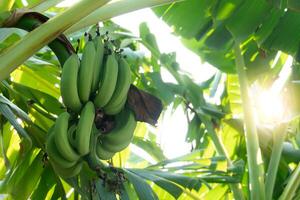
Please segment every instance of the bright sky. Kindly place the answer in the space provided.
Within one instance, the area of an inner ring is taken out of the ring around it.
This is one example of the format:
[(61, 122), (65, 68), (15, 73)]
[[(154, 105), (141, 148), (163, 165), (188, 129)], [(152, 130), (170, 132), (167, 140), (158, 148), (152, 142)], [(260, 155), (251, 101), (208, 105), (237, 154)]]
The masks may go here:
[[(149, 9), (144, 9), (114, 18), (113, 21), (125, 28), (131, 30), (135, 35), (139, 35), (139, 24), (143, 22), (147, 22), (151, 32), (156, 36), (157, 42), (161, 51), (165, 53), (176, 52), (178, 62), (179, 62), (181, 69), (190, 73), (197, 82), (200, 82), (209, 78), (215, 71), (215, 69), (207, 65), (201, 64), (201, 61), (197, 55), (190, 51), (181, 44), (180, 39), (172, 34), (172, 29), (161, 20), (157, 18), (155, 14)], [(176, 157), (188, 153), (190, 150), (190, 145), (185, 143), (185, 139), (187, 128), (186, 118), (181, 107), (176, 110), (174, 114), (168, 109), (157, 129), (157, 133), (160, 138), (160, 142), (166, 156), (170, 158)], [(163, 79), (167, 82), (172, 81), (173, 78), (167, 73), (163, 73)]]

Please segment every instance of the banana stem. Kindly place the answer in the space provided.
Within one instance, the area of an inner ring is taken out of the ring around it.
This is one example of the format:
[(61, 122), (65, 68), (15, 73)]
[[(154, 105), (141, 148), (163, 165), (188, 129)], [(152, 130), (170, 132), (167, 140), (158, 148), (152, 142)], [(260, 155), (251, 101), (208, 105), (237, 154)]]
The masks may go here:
[(64, 0), (53, 0), (49, 1), (45, 1), (37, 5), (36, 5), (30, 9), (33, 11), (41, 13), (48, 10), (50, 8), (54, 6), (63, 1)]
[(300, 162), (290, 177), (288, 183), (279, 199), (280, 200), (292, 200), (300, 184)]
[(82, 18), (98, 8), (110, 1), (108, 0), (97, 0), (99, 1), (91, 0), (83, 0), (81, 1), (64, 12), (51, 19), (34, 30), (26, 35), (23, 39), (16, 44), (0, 55), (0, 80), (2, 80), (9, 76), (12, 71), (25, 61), (38, 50), (52, 41), (61, 34), (68, 28), (74, 24)]
[(275, 131), (273, 135), (273, 145), (271, 157), (269, 164), (268, 169), (266, 176), (265, 193), (266, 191), (266, 200), (272, 200), (273, 192), (276, 179), (276, 177), (280, 161), (282, 153), (283, 145), (286, 133), (287, 124), (285, 123), (281, 124), (280, 124), (278, 128)]
[(250, 195), (252, 200), (258, 200), (256, 199), (265, 200), (264, 181), (264, 173), (262, 157), (259, 146), (258, 138), (254, 116), (254, 114), (252, 111), (252, 107), (251, 100), (248, 89), (247, 76), (246, 76), (244, 60), (242, 56), (242, 53), (238, 42), (236, 42), (234, 46), (234, 51), (235, 55), (237, 72), (239, 80), (243, 111), (244, 116), (245, 130), (246, 143), (247, 151), (248, 164), (250, 188)]
[(65, 34), (69, 34), (79, 30), (85, 27), (98, 23), (99, 21), (103, 21), (111, 18), (117, 16), (130, 12), (141, 9), (149, 7), (159, 6), (164, 4), (177, 2), (183, 0), (123, 0), (119, 1), (115, 1), (108, 4), (98, 9), (75, 24), (65, 32)]

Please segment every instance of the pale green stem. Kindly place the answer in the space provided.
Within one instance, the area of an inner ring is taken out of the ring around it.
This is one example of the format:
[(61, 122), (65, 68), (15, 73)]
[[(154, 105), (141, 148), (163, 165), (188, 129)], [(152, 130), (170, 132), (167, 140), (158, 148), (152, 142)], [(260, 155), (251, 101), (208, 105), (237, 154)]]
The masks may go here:
[(122, 0), (118, 1), (112, 2), (98, 9), (75, 24), (64, 33), (68, 34), (72, 33), (81, 29), (95, 24), (99, 22), (99, 21), (103, 21), (111, 18), (117, 16), (130, 12), (141, 9), (165, 4), (177, 2), (183, 0)]
[(292, 200), (300, 184), (300, 162), (290, 177), (288, 183), (279, 199), (280, 200)]
[(25, 61), (37, 51), (47, 44), (52, 41), (67, 29), (77, 22), (82, 18), (103, 5), (110, 1), (108, 0), (83, 0), (81, 1), (64, 12), (56, 16), (29, 33), (21, 40), (15, 45), (10, 48), (0, 55), (0, 80), (7, 78), (12, 71)]
[(63, 1), (64, 0), (52, 0), (50, 1), (45, 1), (31, 8), (31, 10), (37, 12), (41, 13), (48, 10), (50, 8), (54, 6)]
[(273, 137), (273, 144), (271, 158), (269, 163), (268, 170), (266, 176), (265, 188), (266, 196), (266, 200), (272, 200), (273, 192), (276, 179), (276, 177), (280, 161), (282, 153), (283, 145), (286, 133), (287, 125), (286, 123), (283, 123), (279, 125), (274, 132)]
[(241, 94), (243, 111), (244, 117), (245, 129), (245, 133), (247, 153), (248, 164), (249, 176), (249, 183), (250, 195), (252, 200), (265, 200), (264, 181), (264, 173), (262, 157), (260, 150), (256, 126), (251, 100), (248, 89), (247, 76), (245, 70), (245, 66), (244, 61), (239, 44), (240, 43), (235, 43), (234, 47), (236, 67), (239, 80)]

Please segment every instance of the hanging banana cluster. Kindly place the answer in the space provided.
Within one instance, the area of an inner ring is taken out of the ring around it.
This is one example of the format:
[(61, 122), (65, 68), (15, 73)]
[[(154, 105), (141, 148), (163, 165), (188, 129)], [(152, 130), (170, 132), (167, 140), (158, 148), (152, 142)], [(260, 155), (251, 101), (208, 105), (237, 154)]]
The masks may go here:
[[(105, 44), (98, 34), (93, 40), (89, 40), (84, 47), (81, 62), (76, 54), (71, 55), (65, 63), (63, 67), (61, 78), (61, 93), (63, 102), (70, 112), (65, 112), (59, 115), (54, 125), (49, 131), (48, 138), (46, 144), (46, 150), (53, 167), (58, 174), (65, 178), (76, 176), (81, 170), (84, 157), (106, 160), (112, 158), (114, 154), (126, 148), (130, 143), (137, 123), (134, 116), (133, 112), (125, 106), (127, 98), (127, 94), (131, 83), (131, 75), (130, 68), (125, 59)], [(100, 110), (107, 115), (115, 115), (115, 125), (113, 129), (107, 133), (103, 134), (96, 127), (94, 122), (96, 110)]]

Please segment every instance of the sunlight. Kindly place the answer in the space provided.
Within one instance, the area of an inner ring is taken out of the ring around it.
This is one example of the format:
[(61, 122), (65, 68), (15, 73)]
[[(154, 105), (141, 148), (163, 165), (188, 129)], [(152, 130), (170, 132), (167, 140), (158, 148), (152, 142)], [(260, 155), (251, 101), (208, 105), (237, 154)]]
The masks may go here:
[(255, 104), (257, 115), (257, 116), (260, 122), (269, 123), (275, 123), (281, 121), (283, 117), (285, 109), (284, 108), (281, 95), (276, 92), (272, 90), (264, 90), (266, 91), (261, 91), (256, 95), (255, 99), (256, 105)]
[[(289, 55), (277, 79), (269, 89), (263, 89), (257, 85), (253, 88), (252, 93), (254, 97), (254, 104), (258, 121), (264, 123), (274, 125), (280, 122), (288, 120), (287, 118), (290, 117), (288, 111), (288, 106), (286, 102), (285, 103), (284, 90), (285, 84), (289, 77), (291, 72), (291, 66), (293, 62), (293, 58)], [(278, 56), (283, 53), (278, 51)], [(276, 62), (278, 61), (273, 61)]]

